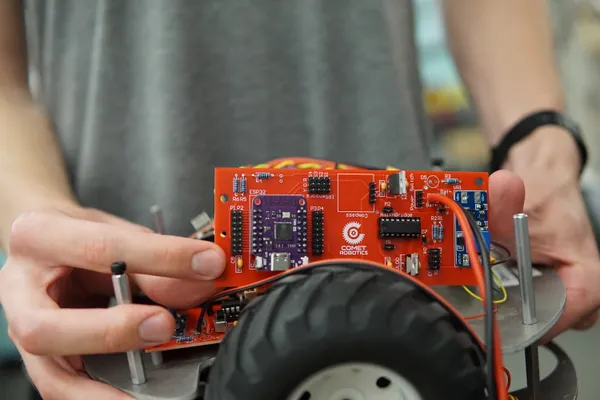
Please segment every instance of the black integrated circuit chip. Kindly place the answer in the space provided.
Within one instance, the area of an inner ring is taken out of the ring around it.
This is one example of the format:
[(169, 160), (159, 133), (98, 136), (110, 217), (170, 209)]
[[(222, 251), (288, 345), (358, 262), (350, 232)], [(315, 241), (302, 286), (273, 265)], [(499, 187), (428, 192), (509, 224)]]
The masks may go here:
[(381, 217), (378, 219), (379, 225), (379, 238), (421, 238), (421, 221), (419, 217), (407, 217), (393, 218)]
[(274, 229), (274, 239), (280, 241), (289, 241), (293, 239), (293, 222), (275, 222)]

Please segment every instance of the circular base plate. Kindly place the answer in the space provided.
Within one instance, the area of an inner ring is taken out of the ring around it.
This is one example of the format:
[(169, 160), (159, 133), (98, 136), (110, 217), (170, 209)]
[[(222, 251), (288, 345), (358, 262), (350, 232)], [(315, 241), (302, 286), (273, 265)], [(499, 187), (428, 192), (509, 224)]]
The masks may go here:
[[(537, 323), (530, 325), (523, 324), (522, 317), (521, 293), (519, 286), (506, 288), (508, 296), (506, 301), (498, 305), (496, 316), (499, 328), (504, 353), (515, 353), (523, 350), (543, 337), (556, 323), (562, 314), (566, 303), (566, 289), (561, 279), (553, 269), (541, 269), (542, 275), (533, 278), (535, 296)], [(479, 315), (484, 312), (483, 303), (469, 295), (461, 286), (456, 287), (434, 287), (434, 289), (455, 307), (465, 317)], [(473, 319), (468, 321), (478, 336), (483, 340), (484, 334), (484, 317)], [(516, 268), (515, 261), (509, 261), (501, 265), (511, 268)]]
[[(94, 379), (107, 383), (127, 393), (140, 400), (187, 400), (200, 399), (204, 388), (198, 385), (201, 372), (216, 354), (218, 346), (204, 346), (200, 347), (163, 352), (164, 362), (160, 367), (153, 366), (150, 354), (142, 354), (148, 380), (145, 384), (135, 385), (131, 382), (126, 354), (98, 355), (84, 357), (84, 364), (89, 375)], [(521, 295), (519, 286), (507, 288), (508, 296), (506, 302), (498, 305), (496, 316), (500, 330), (504, 354), (519, 352), (537, 341), (552, 328), (562, 314), (566, 301), (566, 290), (559, 276), (552, 269), (544, 269), (541, 276), (534, 277), (534, 286), (536, 303), (537, 323), (532, 325), (524, 325), (521, 318)], [(483, 313), (483, 304), (465, 292), (462, 287), (436, 287), (435, 289), (466, 317)], [(561, 399), (576, 400), (576, 391), (574, 397), (564, 396), (555, 386), (560, 384), (550, 382), (551, 389), (546, 400)], [(484, 318), (468, 320), (476, 334), (483, 339), (484, 329)], [(576, 380), (574, 369), (567, 369), (566, 374), (574, 380), (576, 389)], [(512, 268), (515, 264), (509, 261), (503, 265)], [(554, 381), (556, 375), (547, 378), (544, 382)], [(566, 385), (570, 395), (572, 385)], [(561, 353), (567, 361), (566, 355)]]
[(126, 354), (122, 353), (118, 354), (96, 355), (83, 357), (84, 364), (86, 371), (91, 378), (108, 384), (140, 400), (193, 400), (200, 399), (205, 389), (200, 384), (202, 371), (211, 364), (213, 359), (216, 355), (218, 347), (213, 345), (186, 349), (163, 352), (163, 362), (159, 367), (152, 364), (151, 353), (142, 353), (142, 357), (147, 380), (144, 384), (136, 385), (132, 383)]

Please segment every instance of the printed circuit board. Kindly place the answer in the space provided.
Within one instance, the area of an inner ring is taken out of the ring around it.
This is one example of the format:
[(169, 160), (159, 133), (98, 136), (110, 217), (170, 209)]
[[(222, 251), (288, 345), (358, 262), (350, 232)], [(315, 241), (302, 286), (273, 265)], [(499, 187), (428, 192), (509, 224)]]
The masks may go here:
[[(476, 283), (466, 250), (462, 231), (453, 214), (440, 204), (427, 201), (428, 193), (438, 193), (453, 199), (473, 215), (490, 247), (489, 222), (488, 177), (487, 173), (351, 169), (296, 169), (216, 168), (215, 173), (215, 197), (214, 240), (227, 254), (226, 271), (215, 283), (222, 290), (249, 285), (283, 272), (313, 262), (334, 259), (361, 259), (379, 263), (409, 274), (429, 286), (444, 285), (472, 285)], [(236, 325), (240, 311), (254, 298), (260, 295), (264, 287), (240, 292), (207, 306), (204, 313), (199, 309), (173, 311), (177, 326), (173, 339), (168, 343), (146, 350), (159, 351), (219, 343), (229, 329)]]
[(427, 193), (437, 193), (445, 195), (461, 204), (473, 214), (489, 243), (489, 226), (488, 177), (486, 173), (459, 172), (367, 170), (342, 170), (252, 169), (216, 169), (215, 214), (215, 242), (224, 249), (229, 258), (226, 271), (217, 282), (222, 287), (233, 287), (250, 284), (276, 273), (315, 261), (330, 259), (356, 258), (377, 262), (408, 273), (428, 285), (468, 285), (476, 283), (469, 264), (461, 231), (453, 214), (438, 204), (427, 202)]

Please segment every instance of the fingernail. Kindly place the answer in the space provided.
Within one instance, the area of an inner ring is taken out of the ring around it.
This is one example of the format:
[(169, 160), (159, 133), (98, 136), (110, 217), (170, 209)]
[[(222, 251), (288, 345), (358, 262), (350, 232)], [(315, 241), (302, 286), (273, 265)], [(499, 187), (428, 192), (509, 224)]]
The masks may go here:
[(211, 278), (216, 278), (222, 273), (223, 269), (223, 260), (221, 256), (214, 250), (207, 250), (202, 252), (195, 254), (192, 259), (192, 268), (194, 272), (204, 275)]
[(173, 333), (170, 329), (170, 325), (166, 316), (159, 314), (151, 317), (142, 322), (139, 327), (139, 335), (142, 341), (153, 343), (164, 343), (170, 340)]

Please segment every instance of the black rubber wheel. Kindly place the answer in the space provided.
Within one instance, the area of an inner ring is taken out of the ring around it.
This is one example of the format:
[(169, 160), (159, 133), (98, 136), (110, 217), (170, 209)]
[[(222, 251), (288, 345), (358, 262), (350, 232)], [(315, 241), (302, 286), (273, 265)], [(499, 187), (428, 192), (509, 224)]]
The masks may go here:
[[(483, 352), (460, 319), (450, 313), (432, 296), (409, 280), (397, 274), (360, 263), (345, 265), (333, 264), (314, 268), (286, 278), (271, 287), (267, 293), (254, 301), (244, 309), (237, 325), (224, 337), (208, 379), (206, 400), (329, 400), (329, 398), (318, 398), (312, 393), (303, 393), (292, 399), (290, 395), (312, 375), (329, 368), (349, 363), (361, 363), (379, 366), (394, 372), (416, 389), (418, 397), (405, 395), (405, 399), (436, 400), (448, 399), (475, 400), (485, 399), (485, 380)], [(394, 390), (388, 377), (382, 376), (382, 380), (372, 381), (383, 390)], [(355, 400), (349, 394), (347, 400)]]

